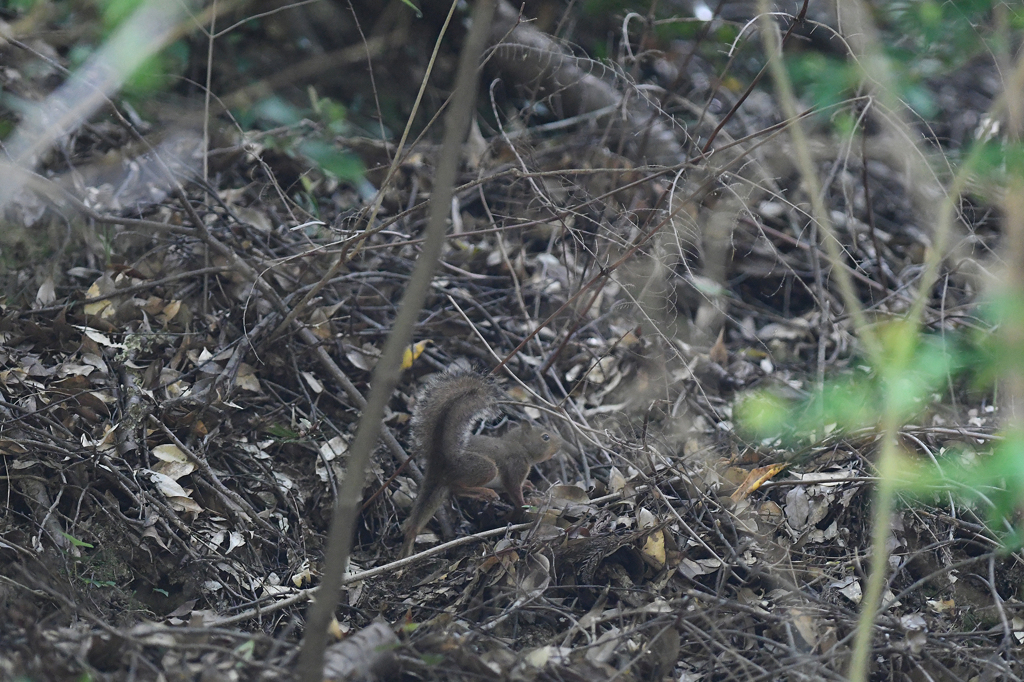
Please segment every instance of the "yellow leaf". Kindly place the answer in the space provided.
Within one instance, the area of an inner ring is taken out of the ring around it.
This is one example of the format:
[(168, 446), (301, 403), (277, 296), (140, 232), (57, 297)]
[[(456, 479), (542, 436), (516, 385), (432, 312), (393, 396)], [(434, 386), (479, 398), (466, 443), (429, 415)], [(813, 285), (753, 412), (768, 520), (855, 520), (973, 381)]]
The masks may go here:
[(173, 319), (177, 315), (181, 305), (181, 301), (173, 300), (163, 308), (162, 313), (166, 316), (168, 320)]
[(415, 360), (423, 353), (428, 344), (432, 343), (430, 339), (421, 341), (406, 348), (403, 356), (402, 369), (404, 370), (410, 368)]
[(764, 483), (770, 480), (777, 474), (789, 466), (786, 462), (756, 468), (748, 473), (744, 481), (730, 497), (735, 502), (744, 499), (759, 488)]
[(664, 533), (662, 529), (657, 529), (648, 536), (642, 550), (642, 555), (645, 560), (658, 570), (664, 567), (666, 562), (665, 543)]

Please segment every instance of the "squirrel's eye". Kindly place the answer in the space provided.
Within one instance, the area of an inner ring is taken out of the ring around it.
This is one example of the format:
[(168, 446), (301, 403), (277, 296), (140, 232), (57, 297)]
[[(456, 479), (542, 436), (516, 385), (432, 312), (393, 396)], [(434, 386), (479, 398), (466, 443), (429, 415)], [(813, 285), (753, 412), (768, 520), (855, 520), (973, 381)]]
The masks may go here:
[(551, 440), (550, 439), (550, 435), (546, 433), (545, 432), (542, 436), (542, 440), (545, 441)]

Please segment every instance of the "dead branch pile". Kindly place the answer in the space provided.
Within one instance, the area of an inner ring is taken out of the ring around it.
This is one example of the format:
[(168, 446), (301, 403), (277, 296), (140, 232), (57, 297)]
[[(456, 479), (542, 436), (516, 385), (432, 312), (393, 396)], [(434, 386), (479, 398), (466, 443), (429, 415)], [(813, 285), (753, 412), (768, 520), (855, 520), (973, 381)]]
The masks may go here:
[[(758, 92), (731, 114), (737, 96), (723, 88), (710, 109), (697, 99), (658, 102), (688, 128), (674, 163), (650, 164), (642, 144), (609, 143), (607, 122), (583, 112), (560, 128), (513, 126), (471, 140), (451, 215), (452, 230), (367, 482), (350, 571), (368, 571), (395, 561), (419, 474), (407, 436), (412, 397), (424, 377), (457, 364), (486, 372), (509, 359), (497, 378), (510, 398), (503, 417), (483, 427), (499, 433), (507, 419), (540, 421), (561, 434), (569, 446), (533, 473), (534, 524), (508, 531), (505, 504), (458, 499), (433, 529), (439, 540), (477, 535), (446, 551), (348, 581), (337, 621), (349, 647), (330, 651), (327, 671), (338, 678), (372, 674), (391, 679), (688, 680), (840, 679), (845, 672), (870, 542), (871, 432), (808, 435), (801, 451), (749, 439), (735, 429), (733, 407), (746, 388), (767, 387), (805, 397), (825, 373), (853, 371), (858, 352), (771, 98)], [(276, 679), (289, 677), (311, 587), (319, 575), (322, 540), (368, 380), (417, 252), (435, 162), (427, 142), (406, 153), (373, 226), (359, 189), (249, 138), (232, 144), (207, 182), (190, 171), (196, 139), (170, 138), (143, 148), (123, 117), (83, 127), (65, 157), (31, 179), (9, 209), (5, 254), (41, 253), (41, 234), (58, 244), (46, 265), (31, 256), (7, 272), (0, 330), (0, 677), (139, 679)], [(1002, 554), (980, 518), (946, 500), (921, 500), (900, 510), (891, 538), (892, 568), (873, 646), (878, 679), (995, 677), (1016, 666), (1021, 557)], [(880, 320), (908, 308), (928, 242), (886, 140), (866, 135), (860, 148), (834, 144), (821, 121), (811, 121), (815, 156), (846, 261), (862, 300)], [(957, 443), (986, 444), (995, 430), (984, 398), (952, 384), (952, 392), (904, 430), (908, 449), (923, 455)], [(928, 325), (949, 331), (974, 323), (975, 284), (952, 264), (928, 307)], [(365, 182), (379, 187), (394, 148), (342, 137), (369, 166)], [(983, 208), (963, 207), (975, 244), (989, 240)], [(118, 159), (115, 170), (93, 164), (102, 153)], [(714, 156), (698, 149), (719, 128)], [(712, 77), (697, 60), (689, 78)]]

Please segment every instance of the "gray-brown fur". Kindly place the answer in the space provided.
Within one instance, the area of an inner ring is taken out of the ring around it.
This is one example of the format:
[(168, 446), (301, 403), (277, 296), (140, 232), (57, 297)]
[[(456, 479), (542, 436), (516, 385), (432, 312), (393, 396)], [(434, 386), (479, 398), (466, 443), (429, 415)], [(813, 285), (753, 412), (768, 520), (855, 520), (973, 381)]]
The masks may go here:
[(426, 464), (426, 471), (417, 499), (404, 527), (403, 557), (411, 554), (415, 537), (451, 493), (497, 500), (498, 494), (487, 485), (496, 479), (515, 505), (513, 517), (521, 517), (524, 501), (522, 487), (532, 465), (550, 458), (563, 443), (556, 433), (524, 424), (518, 425), (500, 437), (470, 436), (470, 427), (477, 418), (491, 413), (501, 393), (489, 382), (474, 374), (447, 374), (435, 378), (421, 390), (413, 416), (412, 427), (418, 448)]
[(472, 424), (476, 419), (491, 416), (494, 412), (494, 406), (501, 396), (499, 390), (491, 383), (474, 374), (442, 374), (434, 377), (419, 391), (412, 419), (412, 429), (419, 451), (427, 455), (428, 474), (434, 453), (438, 461), (449, 460), (464, 449)]
[[(465, 488), (464, 480), (471, 479), (469, 487), (474, 488), (484, 485), (498, 473), (493, 462), (464, 458), (465, 447), (470, 435), (470, 428), (475, 420), (492, 414), (500, 393), (491, 383), (474, 374), (444, 374), (433, 377), (418, 393), (411, 424), (417, 450), (423, 458), (426, 469), (424, 479), (410, 515), (405, 524), (402, 557), (411, 554), (415, 537), (445, 501), (454, 487)], [(452, 476), (453, 472), (463, 472), (461, 476)]]

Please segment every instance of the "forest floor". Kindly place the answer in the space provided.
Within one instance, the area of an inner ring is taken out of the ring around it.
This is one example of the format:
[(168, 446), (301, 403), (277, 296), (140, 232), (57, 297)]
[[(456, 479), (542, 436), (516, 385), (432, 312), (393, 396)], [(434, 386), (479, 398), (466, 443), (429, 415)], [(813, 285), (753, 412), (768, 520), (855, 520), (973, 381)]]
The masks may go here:
[[(452, 203), (451, 229), (366, 481), (327, 671), (334, 679), (711, 680), (845, 679), (869, 572), (880, 405), (859, 405), (869, 415), (856, 425), (836, 423), (812, 399), (838, 384), (873, 378), (839, 282), (841, 268), (874, 326), (899, 319), (924, 295), (921, 320), (929, 339), (989, 333), (994, 325), (979, 313), (980, 277), (999, 251), (999, 199), (965, 191), (956, 199), (956, 229), (935, 285), (918, 291), (937, 238), (933, 212), (950, 186), (936, 160), (954, 158), (975, 135), (1002, 90), (997, 60), (983, 54), (924, 84), (934, 111), (906, 127), (918, 141), (897, 140), (890, 109), (860, 93), (802, 120), (830, 227), (816, 222), (783, 110), (767, 77), (743, 98), (764, 54), (755, 38), (727, 69), (713, 32), (684, 41), (649, 42), (647, 60), (590, 62), (577, 86), (552, 94), (494, 51)], [(324, 540), (371, 376), (419, 251), (434, 175), (440, 119), (398, 153), (401, 124), (423, 75), (438, 24), (397, 4), (374, 15), (361, 42), (343, 3), (325, 2), (267, 16), (218, 53), (215, 90), (232, 111), (203, 112), (203, 69), (187, 71), (176, 85), (142, 100), (116, 98), (37, 161), (7, 201), (0, 259), (0, 680), (290, 680), (312, 591), (322, 576)], [(1020, 680), (1024, 557), (1006, 549), (977, 498), (899, 494), (886, 544), (888, 570), (872, 641), (871, 680)], [(431, 375), (457, 368), (491, 373), (509, 400), (481, 432), (497, 435), (519, 420), (557, 430), (567, 445), (529, 476), (530, 524), (509, 525), (509, 503), (456, 498), (418, 539), (412, 559), (396, 564), (421, 469), (408, 429), (417, 391)], [(994, 391), (949, 370), (919, 398), (898, 431), (904, 456), (929, 464), (946, 453), (985, 458), (1000, 440)], [(47, 18), (2, 49), (3, 89), (31, 102), (53, 94), (73, 62), (60, 16)], [(768, 393), (787, 403), (788, 423), (768, 435), (746, 428), (743, 402)], [(418, 130), (441, 108), (448, 86), (430, 85)], [(451, 82), (458, 40), (442, 50), (437, 81)], [(574, 29), (542, 18), (522, 42)], [(330, 11), (341, 13), (333, 43), (316, 37)], [(598, 111), (572, 111), (580, 94), (613, 102)], [(298, 38), (322, 47), (306, 71)], [(784, 48), (828, 52), (811, 35)], [(343, 61), (357, 82), (344, 89), (333, 73)], [(205, 64), (205, 41), (193, 38), (190, 62)], [(12, 128), (23, 122), (9, 98), (1, 106)], [(839, 109), (849, 112), (855, 134), (840, 132)], [(841, 246), (841, 262), (830, 260), (829, 235)], [(740, 14), (720, 26), (743, 27)]]

